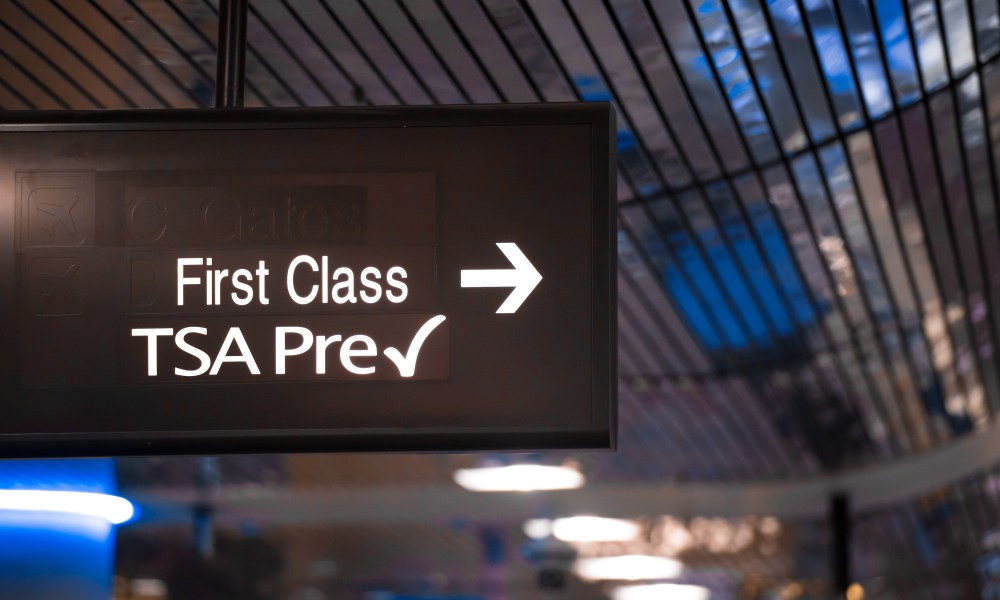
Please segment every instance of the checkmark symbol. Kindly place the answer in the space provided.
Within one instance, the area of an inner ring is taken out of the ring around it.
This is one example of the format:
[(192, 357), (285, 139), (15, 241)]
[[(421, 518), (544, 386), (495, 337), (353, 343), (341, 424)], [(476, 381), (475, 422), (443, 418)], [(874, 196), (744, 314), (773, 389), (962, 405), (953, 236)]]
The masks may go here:
[(421, 326), (412, 340), (405, 356), (398, 350), (394, 347), (386, 347), (382, 353), (396, 365), (399, 370), (402, 377), (412, 377), (415, 371), (417, 359), (421, 348), (427, 337), (447, 318), (443, 315), (438, 315), (433, 317)]

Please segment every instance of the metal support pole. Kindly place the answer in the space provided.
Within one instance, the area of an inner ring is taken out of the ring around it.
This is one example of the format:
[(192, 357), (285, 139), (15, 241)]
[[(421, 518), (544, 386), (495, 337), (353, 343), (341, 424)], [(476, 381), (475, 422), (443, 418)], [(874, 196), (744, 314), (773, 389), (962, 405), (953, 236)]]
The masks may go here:
[(850, 568), (850, 516), (849, 497), (842, 493), (832, 495), (830, 507), (830, 520), (833, 538), (832, 569), (832, 578), (834, 597), (840, 599), (846, 598), (847, 590), (851, 583)]
[(242, 108), (244, 103), (244, 91), (246, 42), (246, 32), (248, 5), (247, 0), (221, 0), (218, 29), (218, 44), (215, 108)]

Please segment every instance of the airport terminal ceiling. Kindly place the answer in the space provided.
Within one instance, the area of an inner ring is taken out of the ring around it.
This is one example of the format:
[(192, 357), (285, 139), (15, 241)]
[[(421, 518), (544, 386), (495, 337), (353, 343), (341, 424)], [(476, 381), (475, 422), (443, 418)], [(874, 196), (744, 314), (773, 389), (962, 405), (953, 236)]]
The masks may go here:
[[(122, 458), (117, 463), (120, 490), (147, 510), (117, 535), (119, 581), (163, 579), (173, 598), (355, 598), (379, 590), (419, 597), (545, 598), (537, 589), (523, 522), (582, 507), (641, 519), (642, 537), (630, 542), (580, 544), (580, 556), (658, 552), (684, 562), (683, 582), (708, 586), (716, 598), (822, 598), (829, 583), (829, 533), (822, 504), (795, 507), (795, 497), (773, 492), (787, 483), (855, 482), (863, 496), (855, 510), (853, 572), (871, 598), (1000, 598), (1000, 451), (982, 440), (997, 436), (1000, 380), (1000, 3), (990, 0), (251, 0), (248, 25), (246, 107), (425, 105), (611, 101), (617, 117), (619, 438), (616, 452), (519, 455), (296, 455)], [(205, 108), (214, 106), (218, 2), (205, 0), (0, 0), (0, 109), (13, 110)], [(576, 465), (588, 482), (580, 492), (485, 501), (459, 490), (451, 480), (455, 468), (524, 462)], [(190, 524), (210, 512), (215, 529), (215, 559), (199, 559)], [(608, 586), (573, 581), (565, 597), (603, 598)], [(943, 457), (924, 479), (902, 474), (908, 461)], [(870, 470), (890, 478), (877, 498), (869, 481), (849, 477)], [(734, 504), (704, 503), (731, 490)]]

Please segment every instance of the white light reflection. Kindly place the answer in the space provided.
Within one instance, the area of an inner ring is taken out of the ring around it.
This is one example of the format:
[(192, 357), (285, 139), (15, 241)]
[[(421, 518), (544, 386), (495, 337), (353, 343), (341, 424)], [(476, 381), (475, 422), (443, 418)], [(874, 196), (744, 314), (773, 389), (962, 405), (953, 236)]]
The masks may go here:
[(631, 581), (672, 579), (678, 577), (683, 571), (682, 563), (674, 559), (656, 556), (636, 555), (584, 558), (578, 559), (573, 568), (576, 575), (587, 581), (618, 580), (626, 580)]
[(638, 539), (641, 534), (641, 526), (634, 521), (593, 516), (576, 516), (567, 518), (561, 518), (550, 521), (546, 519), (531, 519), (524, 524), (524, 533), (534, 539), (541, 539), (551, 535), (562, 541), (573, 543), (606, 542), (626, 542)]
[(43, 512), (69, 514), (101, 518), (113, 525), (125, 523), (136, 514), (132, 503), (121, 497), (98, 493), (42, 490), (0, 490), (0, 511), (22, 511), (36, 513)]
[(585, 477), (576, 469), (566, 466), (522, 465), (495, 467), (487, 467), (457, 470), (453, 475), (456, 483), (467, 490), (481, 492), (525, 492), (570, 489), (578, 489), (585, 484)]
[(611, 594), (612, 600), (709, 600), (711, 596), (711, 590), (702, 586), (664, 583), (660, 584), (625, 586), (614, 589)]
[(552, 535), (552, 521), (548, 519), (530, 519), (524, 523), (522, 529), (526, 536), (532, 539), (537, 540), (546, 538)]

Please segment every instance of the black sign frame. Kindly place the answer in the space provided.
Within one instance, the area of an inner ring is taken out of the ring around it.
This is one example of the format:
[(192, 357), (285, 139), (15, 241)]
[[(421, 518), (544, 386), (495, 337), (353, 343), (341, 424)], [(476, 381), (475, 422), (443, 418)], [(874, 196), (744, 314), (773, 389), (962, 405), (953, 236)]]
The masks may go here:
[[(608, 103), (571, 103), (567, 104), (383, 108), (69, 111), (5, 111), (0, 124), (0, 148), (7, 133), (132, 131), (157, 132), (234, 130), (525, 126), (575, 124), (588, 125), (591, 138), (590, 259), (591, 269), (590, 326), (591, 348), (590, 396), (583, 404), (591, 413), (590, 422), (568, 426), (378, 427), (351, 430), (332, 428), (269, 429), (265, 428), (116, 431), (44, 432), (21, 431), (0, 433), (0, 458), (31, 457), (345, 451), (526, 451), (552, 449), (606, 449), (615, 447), (617, 414), (616, 256), (615, 131), (614, 112)], [(0, 198), (0, 281), (19, 281), (15, 225), (16, 211), (3, 193)], [(18, 388), (19, 337), (14, 335), (15, 344), (0, 343), (0, 391)], [(5, 332), (18, 332), (19, 302), (14, 284), (0, 292), (0, 323)], [(0, 407), (9, 402), (0, 395)]]

